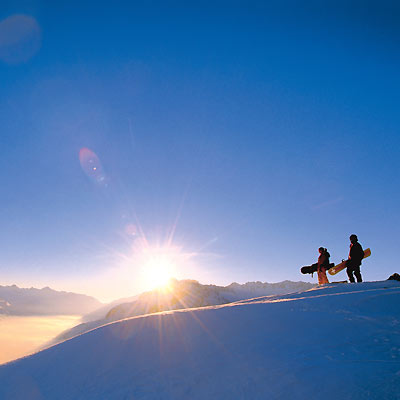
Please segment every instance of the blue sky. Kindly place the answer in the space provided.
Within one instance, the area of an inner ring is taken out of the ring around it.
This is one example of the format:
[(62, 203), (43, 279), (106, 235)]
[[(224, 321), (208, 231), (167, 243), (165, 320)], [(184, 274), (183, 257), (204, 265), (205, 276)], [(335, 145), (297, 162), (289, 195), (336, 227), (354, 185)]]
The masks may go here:
[[(362, 271), (366, 280), (385, 279), (396, 270), (399, 232), (399, 154), (400, 98), (399, 6), (389, 2), (307, 2), (300, 7), (292, 2), (204, 2), (197, 5), (174, 1), (152, 2), (83, 2), (12, 1), (0, 7), (0, 177), (1, 181), (0, 284), (34, 285), (86, 292), (107, 300), (143, 291), (138, 274), (141, 267), (133, 256), (144, 236), (149, 247), (172, 245), (188, 256), (175, 271), (178, 278), (193, 278), (205, 283), (225, 284), (250, 281), (310, 280), (299, 273), (299, 267), (315, 262), (319, 245), (329, 248), (334, 263), (347, 256), (350, 233), (357, 233), (363, 247), (372, 247), (372, 257), (364, 263)], [(105, 182), (101, 183), (86, 173), (78, 157), (84, 147), (96, 154)], [(24, 44), (9, 40), (27, 20), (20, 16), (30, 17)], [(118, 277), (121, 259), (125, 270)]]

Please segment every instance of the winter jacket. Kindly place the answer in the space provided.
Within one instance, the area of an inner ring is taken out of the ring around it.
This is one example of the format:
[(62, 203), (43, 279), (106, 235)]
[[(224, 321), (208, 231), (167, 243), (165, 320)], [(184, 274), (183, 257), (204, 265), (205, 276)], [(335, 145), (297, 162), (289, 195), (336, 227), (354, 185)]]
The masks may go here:
[(323, 252), (322, 252), (318, 258), (318, 270), (320, 270), (322, 268), (329, 269), (329, 260), (330, 256), (329, 252), (325, 251)]
[(357, 242), (355, 243), (350, 245), (349, 259), (351, 260), (353, 265), (361, 265), (361, 261), (364, 257), (364, 252), (362, 246), (360, 245), (361, 244)]

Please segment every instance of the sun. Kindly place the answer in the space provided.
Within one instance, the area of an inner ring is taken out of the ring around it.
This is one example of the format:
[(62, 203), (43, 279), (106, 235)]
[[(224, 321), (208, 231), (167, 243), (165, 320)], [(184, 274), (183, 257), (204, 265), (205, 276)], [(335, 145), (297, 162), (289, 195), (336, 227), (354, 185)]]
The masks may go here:
[(171, 279), (176, 275), (176, 268), (174, 256), (162, 249), (148, 249), (142, 260), (142, 269), (144, 281), (144, 285), (148, 290), (159, 289), (166, 289)]
[(192, 258), (198, 253), (183, 251), (183, 248), (168, 242), (163, 244), (158, 243), (154, 244), (149, 242), (145, 237), (138, 237), (132, 245), (132, 254), (125, 259), (126, 266), (130, 276), (127, 280), (132, 279), (132, 273), (135, 273), (135, 285), (143, 291), (151, 291), (157, 289), (161, 289), (165, 291), (173, 290), (173, 282), (178, 279), (183, 279), (188, 269), (193, 267)]

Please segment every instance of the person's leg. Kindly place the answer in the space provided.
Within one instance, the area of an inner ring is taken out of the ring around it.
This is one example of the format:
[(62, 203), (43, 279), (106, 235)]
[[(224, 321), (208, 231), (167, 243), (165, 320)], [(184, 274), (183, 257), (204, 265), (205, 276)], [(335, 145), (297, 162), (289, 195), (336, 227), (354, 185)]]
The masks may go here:
[(356, 266), (358, 267), (354, 267), (354, 274), (357, 279), (357, 282), (362, 282), (362, 278), (360, 270), (360, 266)]
[(321, 271), (317, 271), (318, 283), (318, 284), (322, 285), (320, 284), (323, 284), (322, 278)]
[(353, 270), (351, 266), (348, 266), (346, 271), (349, 279), (351, 283), (354, 283), (355, 281), (355, 279), (353, 275)]
[(328, 284), (329, 282), (326, 273), (326, 269), (324, 268), (323, 268), (318, 272), (318, 276), (319, 284)]

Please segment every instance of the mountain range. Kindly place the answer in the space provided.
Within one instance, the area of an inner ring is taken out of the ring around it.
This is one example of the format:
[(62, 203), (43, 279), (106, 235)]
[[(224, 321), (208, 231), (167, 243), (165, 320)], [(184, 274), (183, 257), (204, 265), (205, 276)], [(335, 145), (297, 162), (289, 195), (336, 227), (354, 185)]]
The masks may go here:
[(91, 312), (101, 307), (102, 303), (92, 297), (85, 295), (62, 291), (57, 291), (47, 287), (41, 289), (31, 288), (20, 288), (15, 285), (10, 286), (0, 286), (0, 314), (11, 315), (83, 315)]

